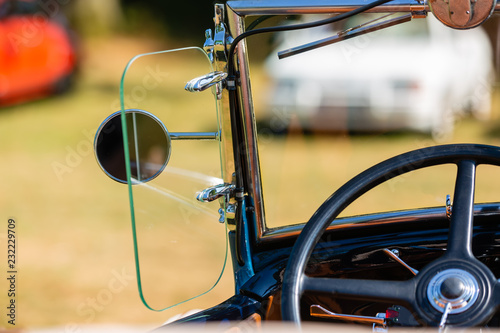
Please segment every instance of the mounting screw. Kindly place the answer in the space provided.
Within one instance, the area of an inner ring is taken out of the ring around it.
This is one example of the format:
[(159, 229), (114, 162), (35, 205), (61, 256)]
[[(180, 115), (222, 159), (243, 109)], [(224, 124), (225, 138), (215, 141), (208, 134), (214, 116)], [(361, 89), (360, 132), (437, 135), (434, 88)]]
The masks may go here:
[(219, 207), (218, 212), (220, 215), (219, 221), (220, 223), (224, 223), (225, 221), (225, 212), (223, 208), (220, 208)]

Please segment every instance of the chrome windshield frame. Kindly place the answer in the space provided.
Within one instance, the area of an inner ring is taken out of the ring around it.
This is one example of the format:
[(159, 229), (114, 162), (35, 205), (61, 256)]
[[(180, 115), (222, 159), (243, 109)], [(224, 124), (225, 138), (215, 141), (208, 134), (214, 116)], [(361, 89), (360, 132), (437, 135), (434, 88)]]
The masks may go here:
[[(242, 142), (246, 156), (244, 166), (248, 172), (246, 174), (247, 194), (252, 198), (255, 211), (255, 238), (256, 244), (298, 235), (305, 223), (287, 227), (269, 229), (266, 224), (261, 174), (257, 141), (257, 134), (254, 110), (252, 100), (252, 92), (249, 75), (248, 50), (244, 39), (238, 45), (235, 56), (235, 62), (241, 84), (238, 91), (244, 143)], [(321, 14), (341, 14), (370, 3), (370, 0), (340, 0), (335, 1), (329, 0), (230, 0), (225, 3), (230, 35), (234, 38), (245, 32), (245, 18), (249, 16), (272, 15)], [(368, 12), (385, 13), (412, 13), (417, 15), (431, 11), (427, 0), (394, 0), (386, 4), (373, 8)], [(331, 224), (342, 226), (350, 224), (349, 220), (342, 219)], [(495, 11), (500, 11), (500, 0), (496, 1)], [(388, 217), (383, 212), (383, 218)], [(353, 221), (359, 218), (355, 217)], [(374, 216), (370, 215), (370, 219)]]
[[(252, 198), (255, 216), (255, 235), (257, 243), (263, 237), (267, 229), (265, 221), (264, 207), (258, 148), (257, 141), (257, 132), (250, 79), (248, 55), (248, 48), (245, 40), (242, 40), (236, 49), (234, 62), (239, 75), (240, 84), (238, 90), (242, 127), (244, 142), (241, 143), (244, 152), (245, 152), (243, 168), (247, 169), (245, 182), (247, 194)], [(233, 38), (245, 32), (245, 16), (237, 13), (232, 10), (230, 6), (226, 3), (226, 7), (229, 29), (229, 31)]]

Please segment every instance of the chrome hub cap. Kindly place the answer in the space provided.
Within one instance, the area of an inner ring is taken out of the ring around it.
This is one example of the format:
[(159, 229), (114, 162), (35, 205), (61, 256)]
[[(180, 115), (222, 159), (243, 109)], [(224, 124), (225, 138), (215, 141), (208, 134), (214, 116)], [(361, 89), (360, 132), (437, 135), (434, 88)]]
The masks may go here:
[(474, 277), (469, 273), (460, 269), (447, 269), (434, 276), (429, 283), (427, 289), (427, 294), (430, 304), (437, 310), (442, 313), (445, 311), (447, 304), (451, 304), (450, 314), (462, 313), (472, 306), (477, 299), (479, 294), (479, 290), (478, 283)]

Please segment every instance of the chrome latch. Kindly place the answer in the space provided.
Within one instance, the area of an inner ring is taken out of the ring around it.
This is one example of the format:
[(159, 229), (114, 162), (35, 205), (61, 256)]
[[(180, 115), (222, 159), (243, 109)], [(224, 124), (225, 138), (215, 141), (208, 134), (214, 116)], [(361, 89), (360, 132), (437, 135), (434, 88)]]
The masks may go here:
[(222, 197), (228, 196), (232, 196), (236, 186), (232, 184), (220, 184), (208, 188), (201, 191), (197, 193), (196, 199), (201, 202), (211, 202)]
[(192, 92), (201, 92), (226, 79), (227, 73), (219, 71), (217, 71), (195, 78), (189, 81), (185, 86), (185, 90)]
[(201, 202), (211, 202), (215, 200), (220, 199), (220, 207), (218, 211), (219, 215), (219, 222), (223, 223), (227, 220), (229, 225), (231, 221), (234, 217), (236, 209), (236, 203), (230, 203), (230, 198), (235, 196), (236, 186), (233, 184), (220, 184), (208, 188), (201, 191), (197, 193), (196, 199)]
[(235, 218), (237, 207), (237, 202), (232, 198), (242, 198), (244, 194), (242, 189), (236, 187), (236, 183), (235, 174), (233, 173), (232, 183), (219, 184), (205, 189), (196, 193), (196, 199), (201, 202), (210, 202), (219, 199), (220, 207), (218, 211), (220, 216), (218, 221), (222, 223), (226, 222), (230, 231), (235, 225)]

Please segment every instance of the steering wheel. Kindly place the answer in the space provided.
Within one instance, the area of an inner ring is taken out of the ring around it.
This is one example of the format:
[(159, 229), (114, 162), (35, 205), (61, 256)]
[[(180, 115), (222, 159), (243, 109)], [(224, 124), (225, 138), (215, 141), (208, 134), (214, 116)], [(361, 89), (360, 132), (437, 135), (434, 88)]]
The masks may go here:
[[(500, 148), (491, 146), (468, 144), (455, 144), (425, 148), (405, 153), (389, 159), (370, 168), (353, 178), (327, 199), (306, 224), (293, 247), (283, 278), (281, 311), (283, 320), (292, 321), (300, 326), (300, 297), (306, 291), (319, 292), (376, 302), (386, 301), (408, 306), (413, 309), (418, 321), (424, 326), (438, 326), (443, 318), (448, 326), (478, 326), (488, 322), (500, 305), (500, 283), (488, 267), (475, 258), (472, 252), (475, 176), (476, 167), (480, 164), (500, 165)], [(351, 203), (367, 191), (388, 180), (413, 170), (449, 163), (456, 164), (458, 168), (455, 185), (453, 209), (445, 254), (423, 268), (416, 276), (406, 281), (391, 281), (329, 278), (316, 278), (305, 275), (305, 269), (312, 252), (325, 230), (340, 213)]]

